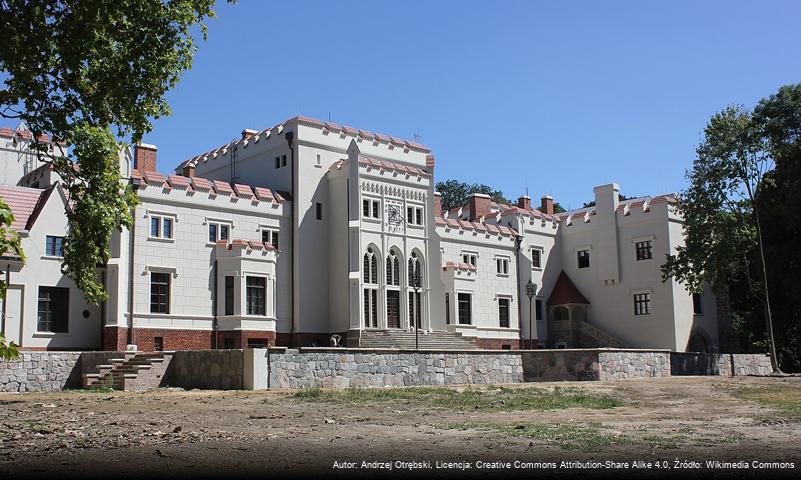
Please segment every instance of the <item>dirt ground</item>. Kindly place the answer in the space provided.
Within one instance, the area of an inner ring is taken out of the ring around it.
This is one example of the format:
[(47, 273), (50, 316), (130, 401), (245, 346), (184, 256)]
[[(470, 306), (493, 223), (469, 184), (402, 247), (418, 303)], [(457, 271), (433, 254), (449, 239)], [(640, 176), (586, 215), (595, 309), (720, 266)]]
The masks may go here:
[[(749, 469), (726, 468), (703, 472), (705, 476), (797, 477), (801, 464), (801, 418), (765, 404), (745, 399), (737, 392), (784, 388), (801, 396), (801, 378), (734, 378), (675, 377), (663, 379), (533, 384), (512, 387), (571, 388), (620, 400), (623, 406), (605, 409), (573, 408), (546, 411), (456, 410), (407, 401), (327, 402), (296, 398), (293, 391), (244, 392), (161, 390), (142, 393), (59, 392), (55, 393), (0, 394), (0, 474), (2, 478), (102, 475), (112, 474), (117, 478), (203, 475), (256, 476), (279, 473), (283, 476), (310, 472), (351, 477), (358, 476), (424, 474), (442, 476), (493, 476), (507, 469), (509, 474), (540, 474), (555, 461), (557, 469), (548, 471), (592, 476), (612, 472), (635, 472), (647, 476), (697, 475), (707, 460), (747, 462)], [(561, 468), (561, 461), (602, 462), (629, 462), (629, 466), (612, 471), (587, 462), (588, 468)], [(752, 462), (794, 463), (794, 468), (754, 468)], [(390, 462), (392, 470), (373, 468), (360, 468), (363, 462)], [(631, 469), (635, 461), (652, 462), (649, 468)], [(335, 462), (355, 462), (352, 467), (335, 468)], [(462, 462), (442, 469), (436, 462)], [(487, 466), (477, 462), (502, 462)], [(407, 466), (395, 462), (419, 462)]]

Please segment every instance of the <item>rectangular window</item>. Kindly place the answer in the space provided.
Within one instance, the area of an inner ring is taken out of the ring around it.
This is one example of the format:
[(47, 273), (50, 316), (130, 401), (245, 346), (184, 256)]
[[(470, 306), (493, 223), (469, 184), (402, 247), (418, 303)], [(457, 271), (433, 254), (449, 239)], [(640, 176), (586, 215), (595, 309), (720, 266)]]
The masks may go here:
[(703, 315), (703, 310), (702, 293), (692, 293), (693, 306), (693, 310), (695, 315)]
[(281, 158), (281, 167), (285, 167), (287, 164), (287, 159), (286, 155), (282, 155)]
[(450, 324), (450, 302), (449, 293), (445, 293), (445, 314), (446, 324)]
[(535, 319), (538, 320), (543, 320), (542, 311), (542, 305), (543, 307), (542, 300), (537, 299), (539, 300), (535, 300)]
[(508, 275), (509, 271), (509, 260), (506, 258), (496, 258), (496, 263), (497, 273), (500, 275)]
[(208, 241), (211, 243), (215, 243), (218, 241), (228, 241), (229, 239), (230, 225), (219, 223), (214, 223), (210, 222), (208, 225)]
[(510, 323), (509, 316), (510, 318), (510, 300), (507, 298), (498, 298), (499, 325), (500, 327), (504, 328), (508, 328)]
[(224, 295), (224, 315), (234, 315), (234, 276), (225, 276)]
[(173, 220), (170, 218), (163, 218), (163, 238), (171, 239), (173, 236)]
[(377, 200), (363, 199), (363, 217), (367, 218), (371, 218), (380, 219), (380, 202)]
[(63, 243), (64, 237), (46, 236), (46, 255), (56, 257), (63, 257)]
[(416, 224), (418, 225), (422, 225), (422, 208), (416, 208), (415, 212), (415, 216)]
[(474, 266), (474, 267), (477, 266), (477, 256), (474, 254), (467, 253), (463, 253), (462, 256), (463, 263)]
[(406, 215), (407, 224), (412, 224), (413, 222), (413, 208), (411, 207), (407, 207), (407, 217)]
[(316, 204), (316, 219), (318, 220), (322, 220), (323, 216), (322, 203), (318, 202)]
[(151, 217), (150, 232), (150, 237), (156, 238), (160, 238), (161, 224), (161, 217)]
[(265, 315), (265, 277), (255, 277), (247, 276), (246, 281), (247, 315)]
[(634, 295), (634, 311), (635, 315), (645, 315), (650, 314), (650, 293), (640, 293)]
[(457, 302), (458, 300), (458, 320), (459, 324), (471, 324), (471, 294), (467, 293), (458, 293)]
[(247, 339), (247, 348), (256, 349), (261, 349), (266, 348), (267, 344), (267, 343), (265, 339), (256, 339), (251, 338)]
[(377, 200), (373, 200), (372, 203), (372, 217), (377, 219), (380, 218), (380, 202)]
[(37, 328), (37, 332), (64, 333), (68, 333), (69, 292), (69, 288), (55, 287), (39, 287), (38, 296), (38, 305)]
[(224, 341), (224, 349), (234, 349), (236, 348), (236, 344), (235, 339), (231, 338), (225, 338)]
[(578, 260), (578, 269), (586, 268), (590, 268), (590, 254), (589, 250), (581, 250), (577, 252)]
[(277, 169), (281, 167), (280, 158), (281, 157), (277, 156), (274, 158), (275, 164), (275, 168)]
[(164, 342), (163, 337), (154, 337), (154, 351), (164, 351)]
[(151, 279), (150, 312), (153, 313), (168, 314), (170, 310), (169, 306), (170, 300), (170, 274), (168, 273), (151, 272)]
[(370, 217), (370, 201), (364, 198), (363, 203), (363, 212), (362, 212), (364, 217)]
[(262, 243), (272, 245), (275, 249), (279, 249), (278, 231), (262, 229)]
[(533, 248), (531, 251), (532, 267), (537, 269), (542, 268), (541, 261), (541, 255), (542, 251), (538, 248)]
[(636, 261), (652, 259), (652, 243), (649, 239), (648, 241), (635, 242), (636, 254)]

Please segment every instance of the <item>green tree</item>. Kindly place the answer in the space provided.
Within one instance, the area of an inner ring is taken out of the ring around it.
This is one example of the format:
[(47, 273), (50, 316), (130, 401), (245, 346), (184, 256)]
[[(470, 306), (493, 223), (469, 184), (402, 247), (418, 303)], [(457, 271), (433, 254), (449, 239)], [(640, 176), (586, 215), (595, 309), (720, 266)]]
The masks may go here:
[[(740, 106), (731, 106), (713, 116), (704, 130), (704, 139), (697, 149), (697, 157), (687, 176), (691, 185), (680, 194), (679, 211), (684, 217), (685, 245), (677, 248), (677, 254), (668, 256), (662, 268), (663, 280), (673, 277), (693, 291), (699, 291), (707, 281), (719, 291), (726, 286), (730, 278), (743, 277), (747, 279), (751, 294), (762, 303), (769, 347), (774, 370), (778, 370), (764, 252), (758, 199), (773, 182), (768, 174), (773, 169), (774, 159), (758, 121), (752, 112)], [(750, 263), (752, 258), (759, 258), (759, 275), (753, 278)]]
[(47, 134), (71, 147), (49, 158), (44, 144), (33, 145), (43, 161), (50, 161), (62, 180), (72, 205), (67, 211), (69, 229), (64, 244), (63, 272), (76, 282), (88, 301), (98, 304), (108, 296), (95, 271), (97, 266), (105, 264), (109, 256), (109, 240), (114, 229), (132, 225), (131, 210), (137, 200), (129, 187), (121, 183), (118, 152), (126, 139), (136, 144), (152, 127), (152, 120), (171, 113), (164, 94), (175, 86), (181, 74), (190, 67), (196, 49), (195, 32), (206, 38), (206, 19), (213, 17), (214, 0), (1, 0), (0, 5), (0, 79), (0, 116), (24, 121), (35, 136)]
[[(17, 232), (13, 231), (11, 228), (14, 218), (10, 208), (0, 198), (0, 257), (8, 255), (13, 255), (19, 257), (24, 261), (25, 257), (21, 247)], [(7, 360), (18, 357), (17, 346), (12, 342), (7, 342), (4, 332), (0, 331), (0, 358)], [(6, 278), (0, 281), (0, 300), (5, 301), (5, 296), (7, 287)], [(3, 324), (5, 324), (5, 318), (2, 318)]]

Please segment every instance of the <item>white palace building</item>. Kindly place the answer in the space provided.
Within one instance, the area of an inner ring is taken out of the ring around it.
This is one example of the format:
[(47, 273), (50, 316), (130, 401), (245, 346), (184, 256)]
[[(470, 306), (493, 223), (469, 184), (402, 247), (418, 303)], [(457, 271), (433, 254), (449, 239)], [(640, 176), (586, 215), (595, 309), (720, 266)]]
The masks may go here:
[(110, 296), (101, 306), (87, 305), (77, 287), (61, 273), (61, 250), (67, 225), (64, 209), (68, 201), (51, 168), (30, 152), (31, 132), (0, 128), (0, 196), (11, 206), (27, 259), (3, 256), (0, 265), (10, 288), (2, 307), (2, 332), (24, 349), (122, 350), (134, 344), (141, 351), (286, 346), (410, 347), (416, 332), (422, 348), (488, 348), (495, 349), (599, 347), (657, 348), (678, 351), (715, 351), (718, 347), (718, 303), (711, 291), (693, 295), (677, 282), (661, 280), (660, 263), (683, 242), (682, 223), (670, 194), (619, 201), (619, 187), (613, 183), (594, 188), (595, 207), (554, 214), (554, 200), (546, 195), (536, 209), (525, 196), (514, 205), (498, 204), (482, 194), (473, 195), (463, 207), (444, 212), (434, 188), (435, 160), (429, 148), (411, 141), (300, 116), (264, 130), (245, 130), (234, 140), (182, 162), (173, 174), (157, 173), (156, 146), (139, 145), (120, 154), (120, 168), (125, 180), (133, 185), (139, 197), (133, 229), (114, 233), (108, 265), (98, 270)]

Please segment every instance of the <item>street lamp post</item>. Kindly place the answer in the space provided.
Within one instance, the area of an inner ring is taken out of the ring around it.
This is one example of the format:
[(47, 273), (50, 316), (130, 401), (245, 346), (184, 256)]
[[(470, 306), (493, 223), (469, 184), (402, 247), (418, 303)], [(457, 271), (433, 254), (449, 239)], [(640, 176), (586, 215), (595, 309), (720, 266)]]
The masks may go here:
[(414, 301), (413, 303), (414, 309), (412, 313), (415, 318), (415, 342), (416, 350), (419, 350), (419, 328), (420, 324), (419, 319), (419, 312), (418, 314), (420, 308), (419, 304), (420, 300), (418, 291), (419, 292), (421, 280), (420, 276), (419, 267), (414, 270), (412, 285), (414, 289), (415, 295)]
[(533, 340), (532, 319), (532, 300), (536, 293), (536, 284), (529, 280), (525, 286), (525, 293), (529, 300), (529, 348), (532, 349)]

